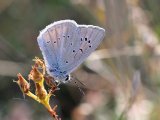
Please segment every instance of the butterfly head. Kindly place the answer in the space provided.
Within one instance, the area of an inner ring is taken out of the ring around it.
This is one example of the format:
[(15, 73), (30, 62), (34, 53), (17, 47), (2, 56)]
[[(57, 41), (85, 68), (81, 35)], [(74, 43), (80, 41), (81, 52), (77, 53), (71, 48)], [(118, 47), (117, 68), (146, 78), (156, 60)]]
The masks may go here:
[(61, 78), (57, 77), (55, 81), (59, 84), (58, 85), (61, 83), (68, 83), (71, 79), (71, 75), (66, 75), (65, 77)]
[(62, 83), (66, 83), (70, 81), (71, 79), (71, 75), (66, 75), (66, 77), (60, 80)]

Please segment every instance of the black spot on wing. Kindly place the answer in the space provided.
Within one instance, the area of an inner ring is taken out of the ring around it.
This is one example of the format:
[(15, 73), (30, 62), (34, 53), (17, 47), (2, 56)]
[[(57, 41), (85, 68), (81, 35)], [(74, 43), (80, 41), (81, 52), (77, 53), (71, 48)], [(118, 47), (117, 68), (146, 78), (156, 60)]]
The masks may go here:
[(83, 49), (79, 49), (82, 53), (83, 53)]

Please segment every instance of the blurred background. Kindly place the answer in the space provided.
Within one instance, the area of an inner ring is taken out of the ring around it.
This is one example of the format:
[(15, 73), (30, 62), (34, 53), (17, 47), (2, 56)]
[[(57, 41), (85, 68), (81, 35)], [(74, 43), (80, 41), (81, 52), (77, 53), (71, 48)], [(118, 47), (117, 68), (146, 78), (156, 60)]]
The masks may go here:
[(78, 84), (85, 93), (85, 95), (82, 94), (74, 83), (60, 86), (61, 90), (55, 92), (56, 97), (52, 97), (51, 104), (53, 106), (58, 104), (58, 109), (57, 111), (62, 120), (160, 120), (160, 106), (159, 102), (160, 82), (160, 46), (159, 42), (160, 36), (160, 1), (158, 0), (0, 0), (0, 120), (51, 120), (53, 119), (42, 105), (27, 97), (24, 97), (21, 91), (16, 83), (13, 83), (13, 79), (17, 80), (16, 74), (20, 72), (26, 79), (33, 63), (32, 60), (35, 56), (42, 58), (41, 51), (40, 51), (36, 40), (40, 30), (41, 30), (47, 25), (55, 21), (65, 19), (73, 19), (79, 24), (89, 24), (101, 26), (106, 29), (106, 36), (98, 50), (93, 53), (84, 63), (80, 68), (73, 73), (75, 77), (85, 85)]

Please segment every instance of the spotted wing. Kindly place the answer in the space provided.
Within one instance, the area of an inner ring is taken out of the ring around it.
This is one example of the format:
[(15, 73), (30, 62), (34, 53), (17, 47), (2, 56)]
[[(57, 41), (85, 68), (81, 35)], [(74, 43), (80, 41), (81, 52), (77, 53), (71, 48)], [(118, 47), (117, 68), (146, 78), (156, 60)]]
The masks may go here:
[[(103, 39), (105, 35), (105, 30), (102, 28), (96, 26), (88, 25), (77, 25), (78, 28), (75, 31), (73, 37), (72, 37), (67, 41), (64, 42), (64, 50), (62, 56), (61, 55), (60, 69), (66, 72), (66, 74), (69, 74), (77, 68), (92, 52), (96, 49)], [(73, 34), (69, 32), (68, 34)]]
[(61, 62), (63, 58), (61, 57), (64, 55), (65, 51), (66, 50), (64, 46), (65, 46), (69, 43), (66, 41), (70, 41), (71, 39), (69, 38), (74, 38), (76, 34), (75, 33), (75, 32), (77, 29), (76, 23), (74, 21), (70, 20), (60, 20), (62, 21), (55, 22), (49, 25), (44, 29), (41, 31), (39, 35), (37, 40), (38, 42), (38, 44), (42, 52), (42, 54), (44, 58), (47, 70), (47, 71), (51, 76), (55, 77), (59, 77), (61, 72), (60, 67), (62, 64)]

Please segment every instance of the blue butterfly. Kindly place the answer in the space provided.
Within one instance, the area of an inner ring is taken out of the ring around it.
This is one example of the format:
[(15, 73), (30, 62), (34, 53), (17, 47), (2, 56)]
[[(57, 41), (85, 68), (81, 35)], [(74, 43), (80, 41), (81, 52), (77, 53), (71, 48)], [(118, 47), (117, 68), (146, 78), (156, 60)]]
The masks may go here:
[(65, 83), (71, 79), (70, 74), (72, 72), (93, 52), (98, 46), (104, 38), (105, 34), (105, 30), (102, 28), (97, 26), (89, 25), (78, 25), (75, 21), (71, 20), (62, 20), (53, 23), (47, 26), (46, 27), (46, 28), (41, 31), (37, 39), (39, 47), (40, 47), (45, 62), (47, 73), (59, 82)]

